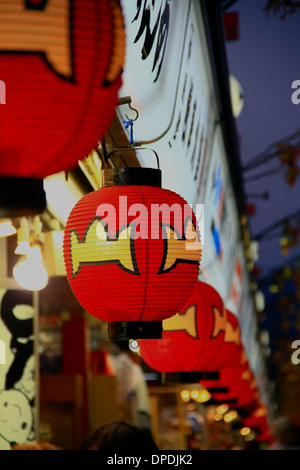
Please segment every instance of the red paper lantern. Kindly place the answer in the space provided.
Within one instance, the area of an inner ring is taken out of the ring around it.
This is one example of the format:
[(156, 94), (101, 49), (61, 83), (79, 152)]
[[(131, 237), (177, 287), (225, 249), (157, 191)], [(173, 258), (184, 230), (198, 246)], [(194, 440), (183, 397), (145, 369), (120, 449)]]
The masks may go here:
[(225, 367), (219, 370), (218, 378), (211, 380), (205, 378), (200, 380), (201, 383), (204, 387), (213, 389), (214, 388), (225, 388), (227, 389), (234, 384), (238, 383), (246, 377), (244, 374), (249, 372), (249, 364), (243, 348), (242, 346), (240, 357), (240, 362), (234, 367)]
[(216, 393), (212, 393), (213, 397), (220, 401), (232, 400), (236, 400), (238, 406), (245, 406), (258, 397), (257, 390), (252, 388), (250, 384), (242, 380), (228, 387), (228, 392), (223, 394)]
[(229, 367), (231, 368), (240, 366), (242, 358), (243, 348), (241, 341), (241, 332), (238, 319), (235, 315), (228, 310), (226, 310), (226, 325), (224, 342), (221, 353), (220, 358), (220, 367)]
[(255, 400), (259, 399), (259, 394), (254, 376), (251, 370), (248, 367), (243, 370), (242, 368), (228, 369), (221, 372), (219, 381), (211, 382), (205, 381), (201, 381), (202, 384), (207, 387), (210, 392), (215, 399), (222, 402), (235, 401), (236, 406), (241, 407), (247, 406)]
[(200, 383), (209, 390), (213, 398), (221, 402), (235, 402), (235, 406), (243, 407), (248, 405), (259, 397), (255, 378), (250, 368), (245, 351), (241, 342), (239, 343), (239, 352), (240, 362), (234, 367), (227, 367), (220, 370), (218, 379), (214, 380), (207, 380), (201, 379)]
[(272, 434), (270, 430), (268, 430), (264, 432), (257, 435), (256, 440), (256, 441), (260, 443), (264, 443), (270, 446), (272, 446), (275, 442), (274, 436)]
[(246, 426), (259, 429), (262, 432), (266, 432), (268, 431), (270, 427), (267, 408), (263, 405), (262, 405), (256, 409), (249, 417), (243, 419), (243, 424)]
[[(201, 251), (200, 237), (195, 216), (191, 208), (184, 199), (172, 191), (161, 188), (161, 175), (160, 170), (141, 168), (121, 169), (102, 171), (104, 187), (83, 197), (75, 206), (71, 212), (66, 225), (64, 236), (64, 256), (67, 274), (70, 285), (79, 302), (91, 314), (109, 323), (109, 338), (124, 338), (161, 337), (163, 320), (175, 314), (189, 298), (197, 281)], [(157, 337), (153, 330), (154, 325), (160, 329)]]
[(225, 338), (226, 320), (226, 312), (221, 298), (215, 289), (206, 283), (198, 281), (191, 296), (177, 315), (171, 318), (163, 323), (163, 338), (158, 340), (144, 340), (140, 341), (140, 353), (145, 362), (152, 368), (160, 372), (202, 372), (215, 371), (224, 342)]
[[(1, 79), (6, 85), (6, 106), (1, 106), (0, 151), (2, 156), (0, 163), (1, 204), (11, 216), (15, 208), (18, 216), (30, 213), (42, 212), (45, 206), (45, 196), (43, 190), (42, 179), (50, 174), (73, 169), (97, 144), (107, 131), (113, 119), (117, 103), (125, 54), (125, 32), (119, 0), (63, 0), (59, 1), (35, 0), (0, 1), (0, 59)], [(4, 208), (0, 214), (5, 215)]]

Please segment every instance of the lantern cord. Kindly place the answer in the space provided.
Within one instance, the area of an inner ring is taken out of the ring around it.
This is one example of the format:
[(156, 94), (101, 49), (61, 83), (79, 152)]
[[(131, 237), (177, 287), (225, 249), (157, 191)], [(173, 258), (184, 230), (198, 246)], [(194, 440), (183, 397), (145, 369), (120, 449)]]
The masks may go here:
[(125, 130), (129, 128), (130, 128), (130, 145), (132, 146), (134, 145), (133, 136), (133, 120), (132, 119), (126, 120), (128, 121), (124, 120), (123, 122)]

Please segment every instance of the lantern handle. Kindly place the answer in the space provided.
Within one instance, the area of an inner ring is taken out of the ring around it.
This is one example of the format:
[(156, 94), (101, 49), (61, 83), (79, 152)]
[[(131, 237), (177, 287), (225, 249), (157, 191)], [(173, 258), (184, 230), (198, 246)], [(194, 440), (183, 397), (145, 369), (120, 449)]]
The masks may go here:
[[(138, 119), (139, 115), (139, 114), (138, 110), (132, 107), (131, 104), (131, 98), (130, 96), (126, 96), (118, 99), (118, 106), (122, 105), (127, 104), (130, 109), (136, 113), (136, 117), (133, 119), (131, 120), (134, 122)], [(125, 115), (126, 118), (129, 122), (130, 120), (130, 119), (126, 113)]]
[(147, 150), (151, 150), (155, 155), (157, 164), (157, 168), (158, 170), (160, 169), (160, 165), (159, 158), (157, 153), (154, 149), (143, 147), (136, 148), (132, 147), (120, 147), (107, 154), (107, 158), (106, 156), (107, 162), (111, 157), (112, 155), (121, 151), (123, 152), (126, 151), (136, 151)]

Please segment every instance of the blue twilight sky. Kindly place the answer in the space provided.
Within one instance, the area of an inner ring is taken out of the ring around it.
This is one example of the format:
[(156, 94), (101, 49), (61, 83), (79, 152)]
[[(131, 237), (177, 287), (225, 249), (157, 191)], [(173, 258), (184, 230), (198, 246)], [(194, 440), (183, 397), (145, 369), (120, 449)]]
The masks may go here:
[[(300, 126), (300, 105), (293, 105), (291, 98), (293, 81), (300, 80), (300, 12), (287, 16), (285, 20), (273, 15), (267, 17), (263, 9), (268, 0), (240, 0), (228, 11), (238, 11), (240, 36), (238, 41), (227, 43), (227, 50), (229, 71), (240, 81), (244, 92), (245, 102), (242, 113), (237, 120), (237, 126), (240, 142), (240, 151), (243, 166), (274, 143), (294, 133)], [(294, 187), (289, 186), (282, 175), (277, 174), (250, 182), (245, 182), (245, 194), (259, 194), (269, 190), (269, 201), (248, 198), (248, 202), (253, 202), (257, 206), (255, 216), (250, 218), (251, 231), (253, 236), (282, 218), (300, 209), (300, 174)], [(260, 242), (260, 257), (257, 264), (263, 271), (262, 276), (296, 256), (300, 256), (300, 238), (298, 247), (291, 250), (287, 256), (282, 256), (278, 239)], [(271, 164), (266, 164), (245, 175), (245, 178), (277, 166), (274, 159)], [(300, 168), (300, 156), (297, 164)]]

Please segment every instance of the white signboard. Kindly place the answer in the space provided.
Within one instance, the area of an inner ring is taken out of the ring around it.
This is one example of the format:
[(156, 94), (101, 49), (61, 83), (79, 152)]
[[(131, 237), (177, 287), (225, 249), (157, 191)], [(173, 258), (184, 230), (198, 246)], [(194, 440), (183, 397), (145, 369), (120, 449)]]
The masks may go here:
[(231, 282), (231, 274), (235, 268), (234, 261), (235, 252), (241, 236), (240, 231), (238, 214), (227, 163), (221, 130), (218, 128), (216, 131), (207, 171), (205, 192), (204, 199), (204, 218), (205, 244), (201, 266), (202, 276), (208, 279), (210, 284), (214, 286), (224, 300), (230, 298)]
[[(201, 22), (201, 13), (199, 3), (191, 0), (155, 1), (130, 2), (122, 0), (127, 31), (127, 48), (126, 61), (123, 76), (123, 85), (119, 97), (130, 96), (133, 108), (137, 109), (139, 116), (133, 124), (133, 139), (136, 144), (155, 150), (158, 154), (162, 171), (163, 187), (176, 191), (190, 203), (194, 205), (203, 187), (205, 165), (209, 156), (212, 132), (216, 116), (215, 95), (207, 51), (203, 24)], [(154, 166), (155, 162), (150, 153), (142, 151), (139, 155), (143, 166)], [(120, 106), (118, 109), (121, 122), (135, 116), (127, 106)]]

